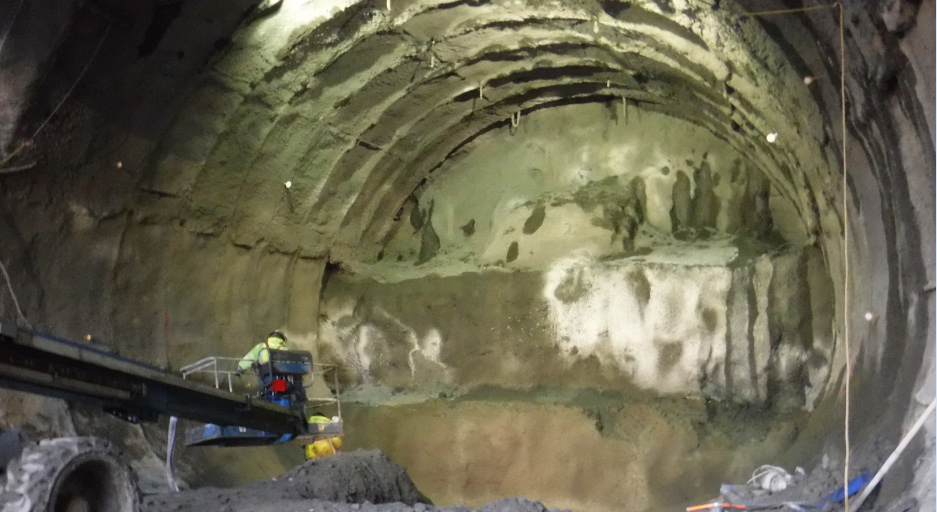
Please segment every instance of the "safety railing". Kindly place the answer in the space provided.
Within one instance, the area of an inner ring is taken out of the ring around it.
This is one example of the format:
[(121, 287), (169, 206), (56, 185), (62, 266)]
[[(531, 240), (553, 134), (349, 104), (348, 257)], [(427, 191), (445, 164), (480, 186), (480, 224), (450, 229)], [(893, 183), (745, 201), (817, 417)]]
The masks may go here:
[(337, 411), (337, 418), (342, 419), (341, 409), (340, 392), (339, 390), (337, 365), (333, 364), (313, 363), (313, 370), (309, 385), (304, 385), (304, 389), (311, 390), (315, 384), (317, 375), (322, 375), (324, 380), (324, 375), (330, 370), (332, 370), (334, 395), (329, 397), (311, 397), (307, 395), (307, 400), (304, 406), (304, 414), (308, 417), (311, 410), (317, 405), (335, 404)]
[[(227, 383), (228, 392), (234, 392), (233, 378), (244, 374), (238, 369), (242, 359), (238, 358), (215, 356), (209, 356), (179, 368), (184, 380), (196, 374), (207, 374), (213, 382), (216, 389), (220, 389), (223, 383)], [(339, 396), (338, 375), (337, 366), (333, 364), (313, 363), (308, 383), (304, 381), (303, 388), (310, 391), (316, 384), (316, 376), (324, 375), (331, 370), (333, 375), (333, 387), (335, 395), (326, 397), (307, 396), (303, 411), (306, 416), (317, 407), (329, 404), (335, 404), (337, 415), (341, 419), (341, 404)]]
[(209, 356), (187, 365), (179, 369), (184, 379), (194, 374), (205, 373), (211, 375), (216, 389), (220, 388), (222, 381), (226, 379), (229, 392), (233, 392), (233, 381), (232, 376), (238, 373), (238, 365), (242, 359), (229, 357)]

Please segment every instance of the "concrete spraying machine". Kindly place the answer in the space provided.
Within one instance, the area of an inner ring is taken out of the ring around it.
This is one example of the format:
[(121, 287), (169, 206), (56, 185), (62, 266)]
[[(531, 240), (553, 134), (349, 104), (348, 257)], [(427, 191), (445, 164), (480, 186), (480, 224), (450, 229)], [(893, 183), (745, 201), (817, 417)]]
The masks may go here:
[[(239, 392), (241, 375), (237, 370), (240, 359), (210, 356), (183, 367), (180, 375), (122, 356), (103, 347), (78, 343), (0, 321), (0, 387), (89, 404), (128, 422), (155, 421), (162, 415), (170, 416), (166, 466), (169, 489), (177, 490), (172, 473), (172, 454), (178, 417), (196, 423), (185, 432), (185, 446), (259, 446), (290, 442), (309, 443), (316, 437), (342, 434), (341, 407), (336, 381), (330, 390), (323, 378), (330, 370), (337, 380), (333, 366), (315, 364), (309, 351), (271, 350), (265, 363), (253, 362), (250, 377), (257, 379), (250, 392)], [(139, 510), (139, 493), (133, 473), (112, 443), (95, 437), (56, 438), (22, 446), (22, 437), (3, 432), (0, 436), (0, 462), (6, 462), (6, 482), (0, 481), (0, 512), (47, 512), (70, 511), (131, 512)], [(321, 410), (334, 409), (331, 423), (309, 423), (310, 410)]]

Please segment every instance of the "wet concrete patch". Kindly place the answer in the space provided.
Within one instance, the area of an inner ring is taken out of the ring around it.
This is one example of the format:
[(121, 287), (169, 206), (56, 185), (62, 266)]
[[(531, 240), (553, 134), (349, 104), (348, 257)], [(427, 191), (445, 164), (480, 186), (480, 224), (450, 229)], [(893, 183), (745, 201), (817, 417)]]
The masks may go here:
[(668, 374), (679, 361), (683, 354), (684, 348), (682, 342), (668, 342), (666, 343), (661, 343), (661, 348), (658, 357), (658, 371), (662, 374)]
[(718, 313), (714, 310), (710, 308), (704, 308), (701, 314), (703, 324), (708, 332), (714, 332), (717, 326), (718, 322)]
[(420, 265), (427, 262), (434, 257), (439, 250), (441, 245), (440, 239), (432, 224), (432, 217), (435, 203), (431, 201), (428, 209), (421, 214), (423, 220), (421, 224), (421, 241), (419, 257), (415, 265)]
[(628, 273), (628, 280), (631, 287), (640, 307), (642, 312), (647, 305), (651, 294), (651, 285), (642, 269), (634, 269)]
[(572, 303), (584, 297), (589, 293), (591, 286), (582, 269), (570, 269), (560, 285), (555, 288), (553, 295), (559, 300), (565, 303)]
[(546, 209), (544, 205), (540, 204), (535, 207), (531, 214), (525, 222), (522, 232), (529, 235), (535, 233), (543, 223), (546, 215)]
[(506, 261), (509, 263), (514, 261), (518, 258), (519, 252), (519, 245), (517, 241), (513, 241), (510, 245), (507, 251), (506, 257)]
[(475, 232), (475, 219), (470, 219), (467, 223), (460, 228), (463, 233), (466, 237), (472, 236)]

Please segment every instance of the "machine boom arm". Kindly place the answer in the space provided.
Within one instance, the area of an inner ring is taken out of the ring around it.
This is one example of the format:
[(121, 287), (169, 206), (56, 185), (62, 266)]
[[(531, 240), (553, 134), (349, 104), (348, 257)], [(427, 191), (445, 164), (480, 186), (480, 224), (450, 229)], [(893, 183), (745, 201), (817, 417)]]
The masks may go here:
[(98, 405), (119, 416), (131, 419), (153, 420), (162, 413), (206, 423), (243, 426), (278, 434), (306, 434), (306, 424), (301, 412), (259, 400), (252, 401), (250, 396), (230, 393), (183, 379), (151, 366), (99, 350), (20, 328), (11, 323), (0, 322), (0, 387)]

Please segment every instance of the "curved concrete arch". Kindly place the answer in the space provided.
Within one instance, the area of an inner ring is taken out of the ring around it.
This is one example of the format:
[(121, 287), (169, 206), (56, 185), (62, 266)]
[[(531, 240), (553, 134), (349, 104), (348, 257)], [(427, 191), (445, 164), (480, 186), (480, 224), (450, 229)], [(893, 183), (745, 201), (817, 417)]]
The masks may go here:
[[(345, 152), (346, 156), (338, 158), (336, 165), (342, 166), (341, 161), (351, 162), (347, 165), (355, 166), (357, 171), (369, 168), (371, 164), (366, 164), (360, 158), (377, 158), (385, 153), (389, 154), (393, 152), (383, 150), (374, 152), (362, 149), (355, 141), (368, 127), (368, 119), (379, 118), (382, 112), (391, 108), (391, 102), (387, 100), (381, 102), (382, 108), (367, 103), (355, 102), (355, 95), (365, 90), (375, 81), (380, 81), (385, 73), (395, 73), (395, 62), (412, 63), (409, 67), (419, 66), (419, 61), (413, 61), (408, 55), (415, 55), (414, 50), (405, 50), (395, 57), (394, 52), (384, 48), (380, 52), (374, 49), (381, 46), (391, 36), (396, 43), (398, 48), (406, 47), (406, 32), (403, 38), (381, 30), (382, 24), (374, 22), (375, 17), (365, 23), (365, 28), (356, 31), (354, 38), (344, 39), (338, 48), (329, 48), (326, 54), (332, 56), (325, 58), (311, 58), (307, 55), (300, 68), (291, 71), (288, 69), (294, 66), (288, 63), (295, 60), (290, 56), (285, 64), (288, 68), (281, 71), (276, 69), (267, 72), (266, 75), (283, 77), (280, 81), (303, 70), (315, 80), (324, 80), (327, 84), (331, 79), (326, 78), (323, 72), (327, 74), (329, 69), (341, 69), (344, 74), (353, 73), (355, 68), (341, 64), (344, 55), (360, 55), (359, 46), (365, 47), (364, 55), (371, 53), (384, 63), (380, 69), (369, 65), (367, 73), (370, 78), (363, 81), (357, 79), (358, 86), (349, 88), (347, 83), (343, 84), (341, 88), (332, 88), (335, 92), (329, 93), (333, 99), (328, 99), (319, 95), (309, 96), (308, 92), (289, 100), (290, 106), (283, 111), (290, 117), (295, 112), (302, 118), (305, 114), (301, 114), (304, 109), (303, 104), (313, 100), (317, 104), (314, 108), (323, 113), (325, 117), (319, 117), (318, 123), (325, 123), (329, 126), (341, 126), (335, 129), (347, 140)], [(576, 27), (564, 26), (562, 22), (554, 27), (547, 27), (545, 33), (557, 34), (555, 44), (560, 44), (571, 41), (576, 44), (596, 44), (600, 45), (604, 42), (607, 51), (614, 55), (623, 55), (623, 51), (635, 51), (639, 54), (649, 51), (634, 47), (635, 41), (625, 37), (623, 46), (618, 46), (612, 41), (605, 42), (609, 38), (603, 39), (604, 31), (623, 30), (626, 36), (645, 26), (636, 23), (622, 22), (612, 19), (606, 20), (594, 26), (599, 28), (599, 34), (591, 33), (588, 21), (593, 18), (583, 15), (575, 18), (552, 16), (547, 16), (551, 24), (558, 21), (578, 20), (583, 32), (578, 34), (568, 32)], [(448, 44), (460, 45), (449, 40), (453, 38), (470, 37), (477, 31), (481, 31), (479, 41), (486, 41), (475, 55), (467, 55), (465, 60), (478, 59), (485, 59), (484, 54), (489, 51), (505, 51), (501, 44), (491, 44), (491, 35), (483, 33), (493, 23), (504, 22), (505, 13), (500, 13), (500, 18), (492, 15), (493, 20), (475, 20), (468, 26), (462, 26), (456, 25), (457, 30), (452, 30), (453, 34), (441, 34), (433, 39), (435, 51), (438, 55), (441, 48)], [(687, 40), (683, 34), (673, 38), (666, 44), (662, 43), (655, 45), (659, 50), (650, 50), (652, 54), (647, 58), (653, 59), (656, 53), (658, 62), (675, 70), (686, 77), (685, 83), (694, 83), (702, 81), (702, 85), (698, 89), (701, 94), (707, 94), (711, 88), (711, 82), (714, 78), (705, 78), (687, 69), (685, 57), (682, 66), (680, 60), (668, 60), (659, 52), (661, 48), (673, 51), (673, 55), (679, 59), (683, 53), (690, 53), (687, 48), (692, 47), (698, 52), (700, 45), (694, 41), (688, 42), (689, 47), (673, 49), (669, 44), (674, 43), (678, 40)], [(342, 188), (348, 192), (340, 195), (347, 199), (339, 199), (343, 202), (359, 201), (355, 193), (349, 190), (350, 186), (347, 178), (343, 174), (340, 168), (328, 171), (329, 178), (318, 192), (325, 195), (317, 199), (307, 207), (318, 212), (337, 211), (325, 205), (322, 201), (328, 200), (335, 192), (334, 185), (329, 185), (329, 179), (335, 183), (341, 183)], [(784, 195), (793, 198), (798, 209), (803, 213), (810, 211), (805, 205), (810, 203), (801, 192), (801, 197), (796, 197), (796, 184), (788, 187), (784, 186), (792, 177), (780, 177), (769, 170), (773, 182), (783, 190)], [(740, 126), (751, 126), (762, 132), (769, 130), (755, 116), (755, 108), (743, 109), (737, 107), (729, 106), (730, 110)], [(737, 75), (733, 75), (731, 79), (735, 82), (736, 87), (732, 96), (747, 98), (746, 93), (752, 94), (754, 87)], [(406, 82), (400, 85), (395, 95), (403, 98), (415, 93), (420, 85)], [(712, 63), (708, 72), (714, 77), (720, 74), (726, 74), (726, 70), (720, 59), (707, 59)], [(363, 108), (372, 107), (368, 111), (368, 116), (355, 115), (353, 110), (351, 114), (342, 114), (344, 110), (343, 106)], [(465, 73), (458, 63), (440, 69), (439, 73)], [(395, 22), (397, 26), (405, 27), (407, 23), (415, 23), (419, 18), (419, 14), (414, 14), (404, 22)], [(645, 37), (649, 39), (656, 35), (661, 35), (660, 30), (652, 27), (644, 31)], [(213, 180), (207, 180), (207, 186), (201, 188), (208, 191), (213, 195), (217, 185)], [(525, 23), (536, 23), (539, 19), (530, 15), (526, 17), (520, 16), (525, 20), (518, 26), (523, 28)], [(755, 146), (759, 154), (764, 154), (764, 151), (774, 149), (763, 143)], [(265, 163), (258, 157), (252, 167), (259, 169), (266, 167)], [(292, 49), (308, 47), (301, 40), (292, 42)], [(748, 100), (743, 100), (734, 102), (740, 106), (755, 105)], [(211, 201), (210, 199), (199, 199), (200, 195), (196, 193), (192, 200), (197, 204), (204, 200)], [(530, 47), (525, 45), (519, 45), (516, 51), (529, 51)], [(308, 34), (307, 38), (315, 38), (320, 36), (321, 31)], [(396, 198), (397, 203), (401, 202), (410, 193), (408, 192)], [(314, 71), (309, 68), (320, 62), (320, 71)], [(785, 167), (792, 168), (801, 167), (789, 161)], [(667, 19), (659, 14), (654, 14), (654, 20)], [(761, 165), (767, 169), (776, 167), (765, 162)], [(773, 160), (786, 153), (778, 150)], [(341, 107), (333, 109), (323, 108), (330, 104)], [(500, 35), (507, 39), (512, 39), (511, 33)], [(477, 80), (480, 84), (496, 77)], [(314, 223), (321, 226), (325, 221), (320, 219)], [(363, 152), (362, 156), (358, 157), (354, 156), (354, 152)], [(810, 232), (810, 220), (804, 230)], [(372, 38), (378, 38), (376, 43), (368, 43)], [(778, 111), (777, 107), (766, 109), (766, 111)], [(309, 213), (302, 215), (302, 219), (309, 219)], [(444, 66), (445, 59), (440, 59), (440, 67)], [(665, 32), (672, 35), (676, 32), (672, 29)], [(546, 43), (540, 39), (534, 46)], [(296, 130), (295, 123), (290, 123), (291, 129)], [(259, 171), (253, 171), (258, 173), (256, 179), (262, 179)], [(245, 193), (249, 194), (250, 187), (245, 187)], [(514, 13), (510, 18), (517, 19), (518, 15)], [(428, 74), (427, 79), (433, 80), (432, 74)], [(790, 137), (785, 137), (784, 141), (791, 141)], [(664, 83), (669, 82), (671, 78), (660, 82)], [(359, 124), (359, 128), (353, 128), (354, 124)], [(259, 92), (263, 93), (265, 89), (261, 88)], [(649, 67), (654, 67), (654, 64), (648, 64)], [(389, 90), (395, 90), (391, 85)], [(233, 117), (243, 117), (239, 114)], [(383, 97), (390, 97), (388, 93)], [(406, 140), (403, 136), (399, 140)], [(692, 34), (687, 27), (686, 31)], [(795, 119), (794, 124), (799, 124)], [(316, 170), (321, 173), (321, 168)], [(694, 94), (695, 98), (700, 95)], [(306, 100), (300, 99), (305, 96)]]
[[(669, 108), (654, 107), (707, 126), (751, 157), (794, 208), (802, 240), (811, 240), (818, 232), (812, 205), (830, 198), (817, 187), (829, 185), (831, 157), (820, 148), (816, 126), (818, 115), (805, 108), (783, 109), (783, 101), (802, 107), (807, 88), (790, 72), (770, 75), (756, 70), (759, 61), (748, 47), (751, 29), (740, 13), (688, 5), (685, 12), (664, 13), (649, 3), (641, 15), (624, 21), (605, 15), (558, 13), (534, 6), (519, 14), (497, 9), (467, 23), (451, 23), (443, 30), (417, 38), (405, 29), (420, 21), (422, 11), (411, 6), (405, 19), (378, 13), (352, 21), (337, 20), (291, 40), (280, 65), (275, 63), (263, 74), (269, 82), (248, 93), (231, 119), (252, 119), (253, 125), (230, 127), (226, 132), (238, 138), (216, 144), (214, 152), (229, 153), (232, 143), (244, 148), (246, 173), (219, 176), (212, 168), (229, 162), (212, 163), (211, 153), (188, 195), (193, 208), (222, 215), (216, 224), (251, 231), (278, 230), (281, 221), (326, 239), (313, 245), (369, 246), (363, 252), (373, 257), (402, 203), (442, 160), (473, 133), (462, 121), (473, 109), (457, 106), (460, 95), (471, 96), (476, 86), (492, 81), (499, 85), (498, 110), (482, 100), (487, 121), (478, 122), (479, 130), (519, 109), (511, 95), (527, 93), (526, 76), (490, 66), (504, 58), (514, 59), (510, 69), (529, 69), (533, 78), (539, 69), (562, 62), (587, 64), (607, 55), (609, 70), (675, 104)], [(271, 181), (271, 173), (299, 184), (290, 214), (280, 220), (237, 213), (261, 211), (256, 187)], [(698, 18), (732, 19), (744, 28), (737, 37), (709, 30)], [(315, 163), (310, 170), (277, 148), (301, 148), (303, 135), (311, 139), (306, 152)], [(588, 58), (539, 52), (566, 45), (578, 46)], [(407, 109), (407, 98), (436, 97), (434, 108)], [(762, 138), (777, 125), (780, 141), (772, 146)], [(440, 58), (449, 48), (463, 48), (459, 60)], [(728, 68), (725, 55), (734, 51), (745, 58), (733, 60), (734, 73)], [(590, 80), (565, 77), (560, 68), (556, 84)], [(465, 133), (442, 144), (454, 127)], [(432, 69), (426, 59), (428, 50), (439, 63)], [(384, 133), (382, 144), (370, 147), (377, 133)], [(218, 194), (218, 189), (232, 189), (233, 199)], [(394, 117), (394, 113), (408, 109), (407, 120)], [(634, 21), (643, 18), (646, 23), (671, 24), (664, 28)], [(784, 59), (774, 57), (771, 63), (784, 67)], [(310, 171), (316, 174), (311, 183), (304, 175)], [(387, 178), (406, 171), (406, 178)], [(315, 41), (337, 41), (331, 47)], [(762, 57), (773, 51), (760, 47)], [(411, 163), (419, 163), (415, 175)]]
[[(450, 67), (444, 70), (450, 73), (461, 68), (452, 68)], [(350, 156), (352, 162), (359, 164), (358, 160)], [(782, 186), (783, 182), (779, 180), (775, 179), (775, 182), (781, 186)], [(794, 188), (792, 187), (785, 193), (792, 195), (794, 194), (790, 191)], [(345, 182), (345, 179), (338, 177), (337, 179), (341, 182)], [(408, 85), (408, 90), (415, 87), (412, 85)], [(488, 80), (479, 80), (479, 83), (484, 83)], [(401, 202), (406, 196), (405, 194), (404, 197), (398, 198)], [(479, 59), (479, 58), (483, 59), (485, 57), (479, 57), (477, 56), (473, 58)], [(480, 24), (483, 29), (487, 24)], [(518, 49), (518, 51), (524, 50), (527, 48), (521, 48), (523, 49)], [(699, 77), (690, 77), (693, 78), (699, 79)], [(438, 44), (443, 44), (445, 43), (439, 42)], [(504, 51), (499, 48), (498, 51)], [(321, 204), (316, 206), (318, 207), (322, 206)], [(744, 83), (742, 83), (744, 89)], [(707, 88), (703, 90), (709, 90)]]

